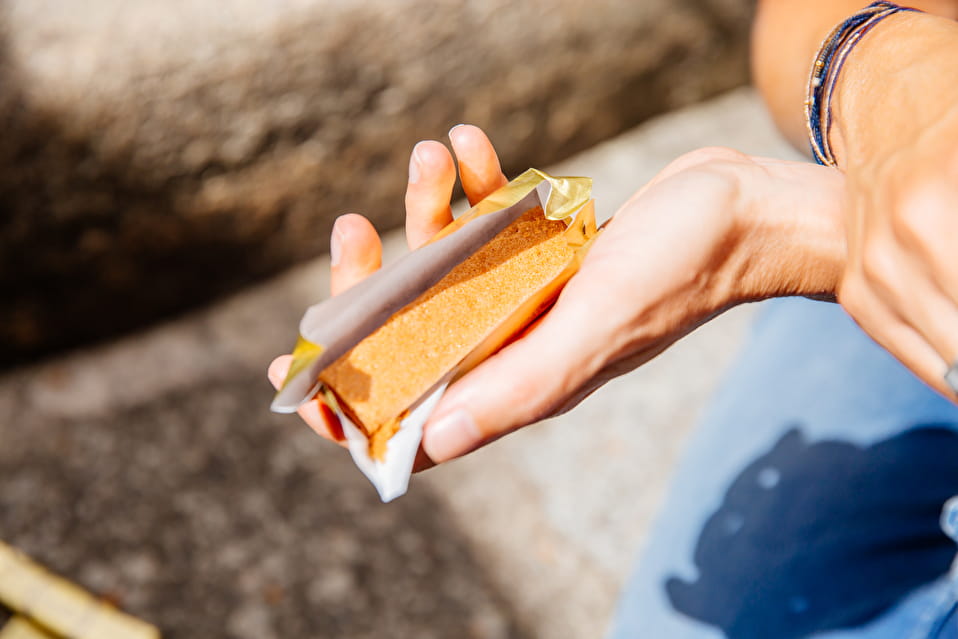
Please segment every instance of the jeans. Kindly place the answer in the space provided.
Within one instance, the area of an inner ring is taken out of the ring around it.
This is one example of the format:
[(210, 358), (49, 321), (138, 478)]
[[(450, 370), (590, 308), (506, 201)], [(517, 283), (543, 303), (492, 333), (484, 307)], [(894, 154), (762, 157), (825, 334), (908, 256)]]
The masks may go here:
[(635, 572), (624, 591), (609, 635), (611, 639), (958, 639), (958, 569), (954, 569), (958, 531), (958, 498), (945, 505), (958, 491), (958, 407), (932, 391), (871, 340), (837, 306), (798, 298), (765, 303), (746, 345), (693, 435), (677, 470), (670, 493)]

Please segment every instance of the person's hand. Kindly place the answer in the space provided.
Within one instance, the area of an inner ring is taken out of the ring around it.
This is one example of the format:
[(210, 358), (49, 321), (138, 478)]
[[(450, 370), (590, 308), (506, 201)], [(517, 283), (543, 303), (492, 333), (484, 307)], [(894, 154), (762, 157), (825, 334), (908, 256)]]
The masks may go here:
[(927, 14), (907, 12), (889, 17), (859, 42), (843, 68), (831, 105), (833, 123), (829, 135), (840, 168), (846, 173), (848, 264), (839, 292), (839, 302), (870, 335), (930, 385), (954, 401), (958, 398), (942, 377), (958, 355), (958, 262), (954, 250), (958, 227), (958, 85), (942, 81), (958, 72), (958, 23)]
[[(453, 220), (450, 202), (457, 175), (456, 165), (451, 154), (441, 142), (424, 140), (415, 146), (411, 155), (406, 196), (406, 235), (409, 248), (414, 249), (425, 243), (436, 233)], [(330, 244), (331, 294), (336, 295), (376, 271), (381, 266), (382, 246), (378, 235), (368, 219), (356, 214), (345, 214), (334, 222)], [(481, 130), (474, 126), (462, 125), (453, 128), (448, 134), (458, 161), (458, 171), (463, 190), (472, 205), (508, 182), (500, 169), (498, 158), (489, 140)], [(318, 434), (345, 445), (343, 431), (334, 413), (319, 399), (314, 399), (300, 406), (298, 413)], [(269, 365), (268, 376), (274, 387), (279, 388), (285, 378), (292, 359), (292, 355), (282, 355)]]
[(704, 322), (737, 303), (784, 295), (833, 296), (845, 260), (841, 210), (843, 182), (839, 172), (807, 164), (754, 158), (726, 149), (701, 149), (677, 159), (637, 193), (617, 213), (594, 244), (578, 272), (565, 287), (554, 307), (520, 338), (451, 385), (425, 426), (423, 448), (435, 463), (457, 457), (518, 428), (568, 410), (608, 380), (640, 366)]
[(847, 170), (848, 197), (847, 214), (848, 264), (839, 295), (840, 302), (865, 331), (931, 386), (955, 401), (958, 397), (942, 377), (958, 356), (958, 112), (890, 151), (872, 156), (865, 153), (849, 158)]
[[(778, 295), (831, 296), (835, 291), (845, 258), (840, 209), (842, 182), (837, 172), (805, 164), (753, 158), (727, 149), (702, 149), (677, 159), (626, 203), (596, 241), (577, 275), (568, 283), (554, 307), (518, 340), (494, 355), (449, 388), (424, 429), (423, 447), (433, 461), (444, 461), (523, 426), (570, 408), (607, 380), (640, 366), (709, 318), (738, 303)], [(414, 248), (451, 220), (447, 206), (455, 173), (448, 153), (437, 143), (421, 143), (415, 150), (407, 199), (407, 235)], [(466, 192), (474, 202), (504, 182), (494, 150), (479, 129), (462, 126), (451, 132)], [(361, 218), (349, 216), (337, 221), (337, 233), (343, 233), (334, 269), (334, 292), (368, 274), (378, 266), (379, 252), (373, 231)], [(330, 416), (322, 412), (319, 402), (309, 402), (299, 413), (318, 432), (330, 437)], [(281, 357), (270, 369), (275, 384), (283, 377), (289, 360)]]

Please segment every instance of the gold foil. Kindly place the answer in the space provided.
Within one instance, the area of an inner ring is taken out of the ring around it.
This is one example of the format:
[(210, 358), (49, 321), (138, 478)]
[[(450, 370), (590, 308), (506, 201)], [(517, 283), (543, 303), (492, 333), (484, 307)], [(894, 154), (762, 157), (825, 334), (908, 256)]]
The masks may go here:
[(543, 203), (543, 209), (547, 218), (555, 220), (563, 220), (572, 216), (591, 198), (592, 179), (587, 177), (554, 177), (536, 169), (529, 169), (479, 202), (469, 210), (438, 232), (430, 241), (434, 241), (446, 236), (477, 217), (507, 208), (517, 203), (544, 182), (549, 183), (552, 188), (547, 202)]
[(323, 346), (312, 342), (300, 335), (294, 348), (292, 353), (293, 359), (283, 384), (284, 387), (288, 382), (302, 371), (317, 357), (325, 350)]

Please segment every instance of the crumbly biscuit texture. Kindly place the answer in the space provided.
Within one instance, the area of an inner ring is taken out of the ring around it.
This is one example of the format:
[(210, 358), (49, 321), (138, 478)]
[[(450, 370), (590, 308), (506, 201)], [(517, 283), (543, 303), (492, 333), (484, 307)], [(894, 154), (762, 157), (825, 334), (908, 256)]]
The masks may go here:
[(393, 315), (384, 325), (364, 339), (320, 375), (320, 379), (336, 395), (343, 410), (370, 438), (370, 454), (382, 460), (388, 442), (408, 408), (427, 392), (490, 334), (497, 326), (526, 300), (563, 271), (576, 252), (565, 237), (566, 223), (545, 218), (541, 208), (537, 207), (526, 212), (414, 301)]

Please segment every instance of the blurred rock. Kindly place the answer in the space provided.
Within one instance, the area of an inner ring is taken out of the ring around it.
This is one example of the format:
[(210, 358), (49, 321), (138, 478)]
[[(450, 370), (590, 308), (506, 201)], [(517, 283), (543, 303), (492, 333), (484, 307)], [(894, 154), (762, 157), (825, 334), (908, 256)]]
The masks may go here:
[(344, 3), (327, 0), (256, 1), (128, 0), (8, 0), (0, 5), (0, 256), (0, 366), (115, 333), (202, 302), (324, 250), (332, 220), (342, 210), (364, 210), (383, 228), (401, 221), (405, 167), (411, 145), (420, 138), (442, 136), (449, 126), (465, 120), (485, 126), (503, 154), (508, 173), (554, 162), (655, 114), (744, 81), (749, 0), (446, 1), (442, 2), (378, 0)]

